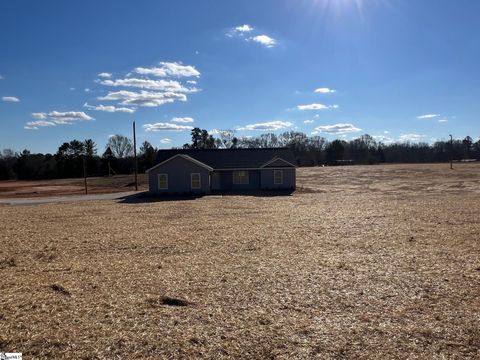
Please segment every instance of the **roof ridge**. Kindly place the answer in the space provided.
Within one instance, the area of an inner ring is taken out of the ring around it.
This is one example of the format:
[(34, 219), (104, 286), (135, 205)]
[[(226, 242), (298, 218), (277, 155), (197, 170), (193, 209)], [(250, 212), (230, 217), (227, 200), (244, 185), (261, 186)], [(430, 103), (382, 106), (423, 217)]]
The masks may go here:
[(294, 152), (289, 148), (284, 147), (280, 148), (262, 148), (218, 149), (168, 149), (158, 150), (155, 163), (158, 164), (176, 155), (185, 155), (194, 159), (212, 168), (222, 169), (229, 168), (259, 168), (263, 165), (276, 158), (280, 158), (284, 161), (286, 166), (290, 165), (295, 166), (296, 162)]
[(230, 148), (226, 149), (222, 148), (206, 149), (158, 149), (158, 151), (166, 152), (169, 151), (196, 151), (200, 152), (209, 151), (257, 151), (276, 150), (274, 151), (283, 150), (288, 150), (292, 151), (290, 148), (286, 147), (272, 147), (268, 148)]

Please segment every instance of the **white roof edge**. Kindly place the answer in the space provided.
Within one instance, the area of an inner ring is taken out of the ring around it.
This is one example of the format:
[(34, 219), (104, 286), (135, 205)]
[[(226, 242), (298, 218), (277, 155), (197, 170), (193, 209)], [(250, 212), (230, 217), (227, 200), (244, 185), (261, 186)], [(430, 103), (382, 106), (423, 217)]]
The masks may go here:
[(271, 163), (272, 163), (278, 160), (283, 161), (283, 162), (288, 164), (294, 167), (298, 167), (297, 166), (289, 162), (278, 156), (276, 156), (264, 164), (260, 166), (260, 168), (264, 168), (265, 167)]
[(181, 157), (188, 161), (192, 162), (199, 166), (204, 168), (210, 171), (213, 171), (214, 169), (207, 165), (187, 155), (183, 154), (177, 154), (150, 168), (145, 171), (147, 173), (156, 168), (178, 157)]

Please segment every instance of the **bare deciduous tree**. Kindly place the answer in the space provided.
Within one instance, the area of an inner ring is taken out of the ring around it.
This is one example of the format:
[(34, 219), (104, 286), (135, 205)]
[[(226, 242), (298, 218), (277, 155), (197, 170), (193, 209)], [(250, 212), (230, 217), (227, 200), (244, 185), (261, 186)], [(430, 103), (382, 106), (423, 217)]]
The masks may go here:
[(133, 152), (133, 147), (132, 140), (122, 135), (114, 135), (109, 138), (107, 143), (106, 148), (110, 148), (113, 155), (117, 158), (123, 158), (127, 157), (132, 156)]

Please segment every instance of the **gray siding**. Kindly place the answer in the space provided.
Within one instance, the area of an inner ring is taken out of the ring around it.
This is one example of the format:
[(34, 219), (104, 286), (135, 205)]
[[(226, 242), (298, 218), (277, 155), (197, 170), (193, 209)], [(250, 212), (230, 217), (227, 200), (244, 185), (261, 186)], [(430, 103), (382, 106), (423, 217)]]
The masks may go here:
[(233, 184), (233, 171), (220, 171), (220, 178), (221, 190), (232, 190), (236, 191), (251, 190), (260, 190), (260, 170), (248, 170), (249, 176), (249, 184)]
[[(295, 184), (296, 178), (295, 168), (286, 168), (282, 169), (267, 169), (261, 170), (261, 188), (266, 190), (269, 189), (295, 189)], [(283, 171), (283, 184), (274, 184), (274, 170), (279, 170)]]
[[(161, 193), (210, 193), (210, 174), (208, 170), (192, 162), (180, 157), (177, 157), (154, 169), (148, 173), (149, 183), (149, 191), (156, 194)], [(158, 174), (161, 173), (168, 174), (168, 190), (158, 190)], [(200, 173), (201, 179), (201, 189), (191, 189), (191, 173)]]

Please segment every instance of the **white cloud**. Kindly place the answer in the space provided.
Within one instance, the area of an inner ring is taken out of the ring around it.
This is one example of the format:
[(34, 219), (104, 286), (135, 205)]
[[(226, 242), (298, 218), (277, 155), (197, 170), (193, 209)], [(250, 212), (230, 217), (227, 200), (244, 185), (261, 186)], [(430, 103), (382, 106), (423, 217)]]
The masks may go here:
[(28, 127), (34, 127), (38, 129), (38, 127), (43, 127), (56, 126), (57, 124), (53, 122), (49, 121), (37, 120), (39, 121), (35, 121), (27, 122), (26, 125)]
[(329, 88), (324, 87), (322, 88), (317, 88), (315, 91), (315, 93), (321, 93), (323, 94), (334, 93), (337, 91)]
[(31, 114), (32, 118), (42, 120), (47, 118), (47, 114), (45, 113), (33, 113)]
[(163, 144), (171, 144), (172, 140), (168, 138), (164, 138), (160, 140), (160, 143)]
[(272, 121), (268, 122), (252, 124), (249, 124), (243, 127), (237, 129), (240, 130), (250, 130), (269, 131), (273, 131), (292, 127), (294, 125), (290, 122), (286, 121)]
[(253, 29), (254, 28), (247, 24), (246, 24), (239, 26), (235, 27), (235, 31), (244, 33), (247, 32), (251, 32)]
[(269, 35), (259, 35), (252, 37), (249, 38), (249, 40), (257, 42), (267, 47), (267, 48), (271, 48), (275, 46), (276, 44), (276, 40), (268, 36)]
[(389, 134), (389, 131), (385, 130), (384, 133), (385, 134)]
[(328, 109), (328, 106), (322, 104), (316, 103), (312, 103), (314, 104), (299, 105), (296, 107), (300, 110), (319, 110)]
[(421, 135), (412, 133), (410, 134), (402, 134), (399, 138), (400, 141), (407, 142), (418, 142), (422, 140), (422, 139), (426, 137), (425, 135)]
[(25, 127), (24, 125), (25, 130), (26, 129), (33, 130), (37, 130), (39, 126), (40, 127), (47, 127), (54, 126), (58, 125), (54, 122), (50, 121), (49, 121), (40, 120), (36, 121), (27, 122)]
[(194, 127), (186, 125), (180, 125), (173, 123), (163, 123), (159, 122), (161, 123), (148, 124), (144, 124), (143, 127), (146, 131), (150, 131), (154, 132), (159, 131), (183, 131), (190, 130)]
[(226, 36), (230, 38), (232, 38), (236, 36), (241, 37), (245, 36), (243, 35), (252, 31), (253, 31), (253, 27), (247, 24), (245, 24), (230, 29), (225, 35)]
[(74, 91), (77, 89), (74, 87), (70, 87), (69, 89), (70, 91)]
[(144, 75), (151, 75), (159, 77), (165, 77), (169, 76), (176, 77), (199, 77), (200, 73), (194, 66), (184, 65), (180, 63), (174, 62), (160, 62), (158, 67), (145, 68), (143, 67), (138, 67), (134, 69), (134, 72)]
[(229, 136), (231, 137), (235, 135), (237, 129), (238, 130), (239, 130), (238, 128), (235, 130), (227, 129), (226, 130), (218, 129), (215, 128), (210, 130), (207, 132), (211, 135), (220, 135)]
[(171, 122), (180, 123), (193, 123), (194, 121), (194, 119), (190, 117), (175, 117), (171, 119)]
[(298, 104), (297, 109), (302, 110), (317, 110), (334, 109), (338, 108), (338, 105), (326, 105), (318, 103), (313, 103), (311, 104), (299, 105)]
[(382, 135), (374, 135), (372, 136), (376, 141), (381, 142), (385, 144), (390, 144), (394, 142), (394, 139), (388, 136)]
[(363, 130), (359, 128), (358, 128), (351, 124), (345, 123), (337, 123), (339, 124), (327, 125), (319, 126), (314, 129), (315, 133), (319, 133), (336, 134), (342, 134), (356, 132)]
[(120, 101), (120, 104), (133, 106), (132, 105), (148, 107), (156, 107), (167, 103), (171, 103), (175, 101), (186, 101), (187, 99), (186, 95), (182, 93), (168, 92), (150, 92), (146, 91), (134, 92), (123, 90), (116, 92), (110, 92), (105, 96), (97, 98), (100, 100), (109, 100)]
[(428, 119), (435, 118), (440, 116), (440, 114), (427, 114), (423, 115), (417, 116), (417, 119)]
[(89, 88), (85, 88), (84, 91), (87, 92), (87, 93), (91, 91)]
[(274, 47), (277, 43), (277, 41), (271, 37), (265, 34), (261, 34), (249, 37), (245, 37), (246, 34), (251, 33), (254, 29), (253, 27), (247, 24), (245, 24), (233, 28), (228, 31), (225, 35), (230, 38), (236, 37), (245, 39), (247, 41), (253, 41), (263, 45), (269, 48)]
[(448, 120), (446, 119), (439, 119), (438, 122), (443, 123), (448, 122)]
[(108, 86), (117, 87), (133, 87), (146, 89), (151, 90), (181, 92), (189, 93), (199, 91), (194, 88), (188, 88), (184, 86), (179, 82), (174, 80), (154, 80), (148, 79), (126, 78), (127, 79), (105, 80), (100, 81), (100, 84)]
[(0, 76), (0, 80), (3, 80), (4, 78), (1, 74)]
[(307, 124), (315, 123), (314, 122), (314, 120), (306, 120), (302, 123)]
[(137, 109), (122, 107), (109, 106), (101, 105), (94, 106), (87, 104), (89, 103), (85, 103), (83, 106), (89, 109), (97, 111), (111, 112), (112, 113), (117, 112), (130, 113), (134, 113)]
[(20, 102), (20, 101), (17, 97), (11, 96), (3, 96), (2, 99), (2, 101), (7, 102)]
[[(201, 91), (194, 87), (196, 80), (188, 80), (184, 83), (177, 79), (155, 79), (149, 78), (149, 76), (162, 77), (200, 77), (200, 72), (194, 66), (186, 65), (176, 62), (160, 62), (159, 66), (151, 67), (138, 67), (134, 69), (133, 73), (128, 73), (125, 78), (115, 79), (111, 79), (112, 73), (100, 73), (98, 78), (95, 82), (108, 87), (114, 87), (125, 88), (118, 91), (111, 91), (104, 95), (97, 98), (98, 100), (113, 101), (117, 101), (117, 104), (129, 106), (127, 107), (121, 107), (101, 105), (92, 109), (101, 111), (116, 112), (133, 112), (137, 109), (132, 108), (132, 106), (155, 107), (168, 103), (172, 103), (176, 101), (187, 101), (187, 94)], [(131, 91), (126, 88), (138, 88), (139, 90)], [(144, 75), (135, 77), (134, 73)]]
[(32, 113), (31, 115), (36, 121), (27, 122), (24, 128), (30, 130), (36, 130), (40, 127), (48, 127), (60, 125), (70, 125), (76, 122), (85, 121), (90, 121), (95, 119), (91, 117), (84, 112), (78, 111), (73, 111), (63, 112), (53, 111), (49, 113)]
[(84, 112), (80, 111), (73, 111), (63, 112), (53, 111), (47, 114), (48, 118), (53, 120), (56, 121), (61, 121), (61, 123), (65, 122), (82, 121), (89, 121), (94, 119), (88, 115)]

